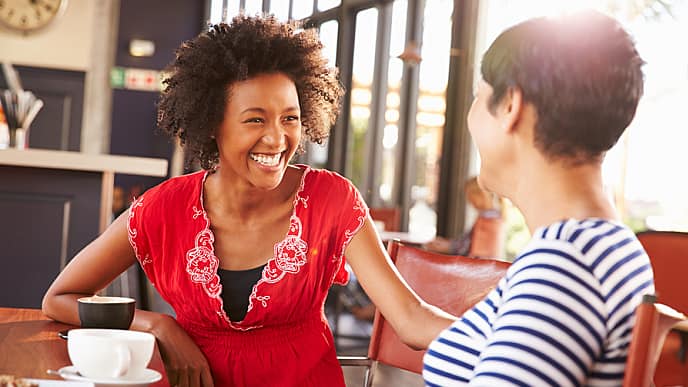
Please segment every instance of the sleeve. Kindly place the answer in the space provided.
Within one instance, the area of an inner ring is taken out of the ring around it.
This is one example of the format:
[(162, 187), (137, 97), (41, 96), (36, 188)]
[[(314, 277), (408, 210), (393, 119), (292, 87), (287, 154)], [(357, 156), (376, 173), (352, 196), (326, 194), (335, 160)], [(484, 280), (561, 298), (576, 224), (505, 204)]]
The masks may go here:
[(482, 386), (525, 385), (548, 385), (571, 386), (583, 384), (595, 361), (601, 354), (607, 332), (605, 303), (601, 294), (599, 282), (590, 269), (568, 252), (572, 249), (547, 248), (534, 250), (518, 259), (508, 272), (501, 305), (492, 325), (492, 334), (488, 339), (474, 370), (470, 384)]
[(336, 174), (338, 178), (335, 184), (337, 185), (336, 196), (331, 199), (336, 215), (331, 218), (335, 223), (334, 227), (335, 237), (335, 258), (339, 265), (335, 273), (334, 282), (340, 284), (345, 285), (348, 281), (349, 275), (345, 267), (345, 259), (344, 254), (348, 245), (355, 235), (362, 227), (368, 215), (369, 210), (360, 193), (354, 185), (348, 180)]
[(151, 254), (149, 241), (146, 234), (146, 228), (144, 224), (146, 209), (147, 211), (148, 198), (145, 193), (133, 201), (129, 209), (128, 220), (127, 225), (129, 241), (141, 266), (151, 282), (154, 287), (156, 282), (153, 275)]

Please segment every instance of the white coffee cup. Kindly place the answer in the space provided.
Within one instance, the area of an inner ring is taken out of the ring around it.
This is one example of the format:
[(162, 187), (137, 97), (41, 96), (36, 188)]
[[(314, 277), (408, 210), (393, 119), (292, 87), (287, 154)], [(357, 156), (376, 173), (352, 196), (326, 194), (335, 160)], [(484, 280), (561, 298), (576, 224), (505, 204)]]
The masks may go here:
[(151, 359), (155, 342), (155, 337), (149, 333), (125, 330), (111, 329), (71, 329), (68, 334), (68, 353), (73, 365), (82, 376), (93, 379), (110, 379), (123, 378), (130, 379), (142, 376)]

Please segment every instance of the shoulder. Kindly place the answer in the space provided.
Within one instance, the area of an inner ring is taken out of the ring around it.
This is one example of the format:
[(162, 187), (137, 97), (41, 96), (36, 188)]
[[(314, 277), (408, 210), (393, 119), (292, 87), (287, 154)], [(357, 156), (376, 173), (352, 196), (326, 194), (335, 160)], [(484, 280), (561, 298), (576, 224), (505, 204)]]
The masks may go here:
[(644, 251), (632, 230), (619, 222), (601, 219), (589, 219), (583, 220), (569, 219), (540, 228), (535, 231), (532, 238), (522, 256), (536, 255), (538, 253), (548, 253), (566, 256), (594, 269), (604, 260), (613, 258), (620, 254), (624, 255), (630, 251)]
[(205, 171), (200, 171), (171, 178), (149, 189), (142, 194), (141, 198), (143, 198), (145, 203), (159, 202), (166, 203), (170, 201), (180, 200), (196, 193), (200, 195), (201, 184), (205, 176)]
[(624, 284), (651, 281), (652, 271), (648, 257), (632, 230), (618, 222), (600, 219), (592, 219), (580, 220), (570, 219), (536, 230), (526, 249), (514, 262), (510, 268), (507, 277), (526, 274), (541, 277), (544, 272), (558, 272), (585, 286), (592, 286), (605, 295), (619, 290)]
[(304, 177), (306, 188), (311, 191), (315, 191), (329, 195), (345, 195), (343, 196), (353, 195), (358, 196), (358, 192), (356, 188), (350, 180), (333, 171), (308, 167), (299, 165), (299, 167), (307, 169), (303, 172), (307, 175)]

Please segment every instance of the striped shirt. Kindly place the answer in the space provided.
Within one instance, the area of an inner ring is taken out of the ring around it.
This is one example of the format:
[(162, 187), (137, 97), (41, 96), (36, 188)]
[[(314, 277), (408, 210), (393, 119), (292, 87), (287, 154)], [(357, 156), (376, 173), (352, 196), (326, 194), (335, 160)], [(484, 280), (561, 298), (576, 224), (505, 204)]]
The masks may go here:
[(476, 385), (483, 386), (580, 386), (620, 386), (623, 379), (625, 364), (636, 309), (644, 294), (654, 293), (653, 275), (649, 259), (632, 231), (620, 223), (596, 219), (568, 220), (537, 229), (524, 251), (513, 263), (495, 289), (432, 342), (424, 358), (423, 378), (428, 386)]

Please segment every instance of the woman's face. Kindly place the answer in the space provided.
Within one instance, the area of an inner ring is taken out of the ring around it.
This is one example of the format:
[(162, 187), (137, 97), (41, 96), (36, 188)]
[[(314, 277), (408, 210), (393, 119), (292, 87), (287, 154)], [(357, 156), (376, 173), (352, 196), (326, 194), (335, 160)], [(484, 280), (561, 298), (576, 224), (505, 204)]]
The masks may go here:
[(295, 153), (301, 140), (301, 130), (300, 107), (296, 87), (292, 80), (282, 73), (262, 74), (244, 81), (237, 82), (231, 85), (223, 121), (216, 134), (220, 160), (219, 166), (223, 175), (231, 174), (250, 187), (264, 189), (274, 189), (279, 185), (287, 168), (288, 162)]
[(499, 106), (494, 114), (489, 111), (488, 103), (492, 95), (492, 87), (481, 78), (475, 96), (467, 117), (468, 128), (479, 152), (481, 161), (479, 181), (481, 185), (486, 189), (499, 194), (504, 195), (501, 181), (508, 177), (508, 167), (511, 163), (511, 152), (509, 152), (507, 130), (501, 125)]

